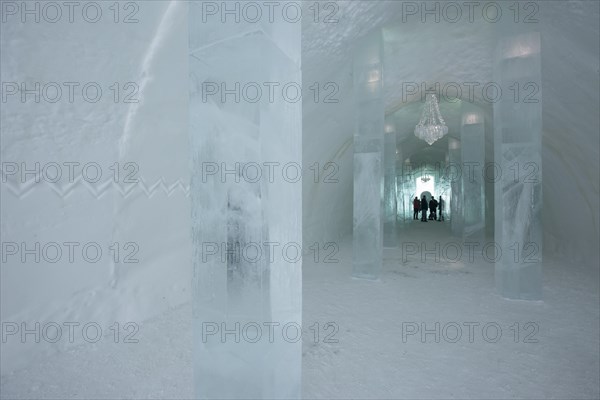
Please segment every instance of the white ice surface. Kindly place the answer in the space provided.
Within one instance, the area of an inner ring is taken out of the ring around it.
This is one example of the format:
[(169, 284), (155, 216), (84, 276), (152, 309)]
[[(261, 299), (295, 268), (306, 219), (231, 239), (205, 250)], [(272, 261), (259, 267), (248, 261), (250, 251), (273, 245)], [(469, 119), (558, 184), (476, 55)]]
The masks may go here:
[[(142, 217), (154, 210), (153, 218), (126, 227), (142, 245), (145, 267), (122, 272), (116, 289), (110, 264), (53, 266), (1, 264), (1, 320), (113, 320), (128, 317), (146, 323), (147, 347), (94, 350), (91, 345), (76, 349), (37, 346), (27, 349), (2, 345), (2, 396), (25, 395), (30, 388), (59, 397), (102, 391), (120, 397), (173, 389), (173, 398), (191, 392), (184, 382), (191, 366), (180, 367), (190, 346), (177, 343), (188, 319), (190, 264), (186, 220), (169, 218), (187, 214), (185, 187), (175, 186), (170, 197), (168, 188), (187, 172), (184, 159), (172, 156), (186, 136), (187, 118), (179, 113), (188, 107), (177, 100), (187, 96), (187, 75), (182, 67), (187, 60), (185, 7), (177, 6), (165, 29), (159, 29), (169, 3), (159, 1), (141, 2), (139, 25), (90, 24), (1, 24), (1, 81), (100, 81), (106, 87), (116, 81), (144, 81), (144, 105), (137, 108), (105, 101), (99, 104), (1, 104), (2, 161), (98, 161), (105, 168), (121, 158), (119, 143), (146, 145), (139, 176), (167, 175), (167, 183), (135, 215)], [(539, 2), (542, 35), (544, 208), (544, 302), (539, 309), (550, 331), (543, 356), (530, 363), (522, 358), (509, 359), (531, 373), (522, 385), (539, 383), (564, 397), (598, 396), (597, 298), (599, 233), (599, 3), (591, 1)], [(417, 52), (420, 38), (427, 37), (448, 48), (449, 63), (433, 80), (488, 80), (491, 69), (490, 59), (482, 54), (490, 35), (460, 27), (446, 32), (443, 23), (429, 31), (408, 32), (395, 25), (401, 2), (390, 1), (340, 2), (340, 24), (307, 24), (303, 28), (303, 82), (338, 82), (342, 101), (352, 98), (350, 51), (355, 40), (375, 27), (388, 27), (389, 63), (397, 66), (390, 75), (387, 108), (399, 106), (395, 93), (402, 79), (419, 81), (429, 79), (427, 66), (405, 56)], [(96, 241), (108, 244), (114, 236), (114, 215), (119, 195), (117, 189), (102, 190), (79, 183), (75, 187), (44, 185), (21, 187), (2, 183), (1, 226), (2, 241)], [(331, 160), (339, 165), (339, 184), (314, 184), (310, 178), (303, 182), (304, 242), (336, 240), (352, 230), (352, 100), (326, 105), (305, 101), (303, 108), (303, 152), (305, 169), (316, 161), (322, 166)], [(333, 302), (322, 310), (324, 318), (337, 318), (336, 306), (350, 314), (354, 303), (341, 301), (355, 296), (356, 282), (341, 284), (339, 290), (323, 294), (348, 272), (341, 264), (317, 279), (324, 269), (305, 265), (305, 321), (320, 317), (316, 306)], [(449, 274), (455, 281), (443, 304), (476, 307), (474, 314), (487, 318), (497, 309), (528, 321), (531, 304), (505, 303), (488, 295), (494, 290), (491, 269), (479, 280), (464, 280)], [(313, 351), (322, 355), (304, 369), (305, 396), (331, 394), (322, 381), (328, 380), (348, 395), (361, 384), (323, 359), (340, 357), (320, 345)], [(398, 274), (397, 286), (389, 285), (389, 296), (438, 294), (437, 276), (417, 267), (414, 279)], [(404, 296), (394, 304), (438, 315), (439, 307)], [(349, 345), (345, 361), (365, 361), (370, 347), (360, 340)], [(398, 357), (381, 356), (388, 349), (379, 349), (374, 359), (392, 366)], [(388, 380), (372, 379), (372, 393), (386, 389)], [(377, 318), (390, 305), (384, 301), (366, 317)], [(513, 369), (496, 360), (505, 377), (517, 376)], [(433, 387), (444, 372), (436, 370), (428, 384)], [(385, 293), (379, 286), (368, 302)], [(473, 356), (473, 365), (492, 367)], [(134, 114), (141, 125), (125, 121)], [(136, 376), (144, 378), (139, 386), (132, 386)], [(356, 392), (366, 397), (367, 384)], [(354, 367), (355, 377), (367, 368)], [(144, 141), (145, 134), (162, 140)], [(173, 224), (166, 228), (161, 222), (167, 218)], [(166, 207), (177, 197), (178, 207)], [(156, 376), (149, 371), (156, 361)], [(68, 394), (64, 388), (76, 385)]]
[[(458, 262), (422, 263), (419, 257), (409, 256), (404, 263), (402, 249), (384, 251), (384, 269), (380, 283), (351, 279), (351, 240), (347, 238), (340, 243), (339, 263), (328, 264), (311, 262), (311, 257), (305, 257), (303, 277), (303, 398), (358, 398), (371, 399), (396, 398), (480, 399), (503, 398), (564, 398), (593, 399), (599, 396), (599, 288), (598, 271), (573, 262), (554, 260), (546, 264), (544, 302), (508, 301), (494, 294), (493, 265), (485, 262)], [(94, 345), (84, 345), (52, 357), (38, 357), (30, 367), (2, 376), (2, 398), (192, 398), (191, 305), (185, 304), (141, 324), (138, 344), (114, 344), (111, 337)], [(405, 344), (402, 340), (402, 322), (439, 324), (474, 322), (481, 324), (469, 344), (466, 327), (458, 343), (450, 343), (441, 338), (438, 344), (431, 335), (424, 344), (418, 336), (408, 336)], [(409, 228), (413, 242), (439, 240), (442, 247), (450, 241), (448, 224), (413, 222)], [(486, 343), (480, 328), (488, 322), (497, 322), (503, 330), (497, 343)], [(532, 338), (539, 343), (523, 343), (524, 336), (523, 324), (534, 321), (540, 329)], [(339, 343), (325, 343), (325, 336), (334, 329), (322, 330), (327, 322), (336, 323), (340, 330), (329, 339), (337, 339)], [(520, 343), (515, 343), (510, 326), (517, 322), (521, 324)], [(316, 342), (310, 326), (317, 322), (322, 329)]]

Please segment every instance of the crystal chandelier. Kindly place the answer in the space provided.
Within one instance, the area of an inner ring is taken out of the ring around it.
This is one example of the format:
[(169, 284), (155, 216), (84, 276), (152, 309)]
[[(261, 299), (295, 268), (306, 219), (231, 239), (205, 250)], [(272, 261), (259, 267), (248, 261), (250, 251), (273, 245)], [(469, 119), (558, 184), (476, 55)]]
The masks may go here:
[(414, 132), (417, 137), (425, 141), (430, 145), (448, 133), (448, 128), (445, 124), (440, 112), (438, 102), (436, 96), (433, 94), (428, 94), (426, 100), (420, 120), (416, 126)]

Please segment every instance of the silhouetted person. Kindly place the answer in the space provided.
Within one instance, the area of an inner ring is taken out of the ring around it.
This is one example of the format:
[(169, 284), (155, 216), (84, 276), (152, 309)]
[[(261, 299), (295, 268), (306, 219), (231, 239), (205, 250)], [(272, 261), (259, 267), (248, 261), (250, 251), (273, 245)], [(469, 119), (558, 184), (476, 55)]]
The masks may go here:
[(442, 198), (442, 196), (440, 196), (439, 199), (438, 207), (439, 209), (439, 217), (438, 221), (440, 222), (444, 220), (443, 211), (444, 206), (444, 202)]
[(418, 197), (415, 197), (413, 201), (413, 207), (414, 211), (413, 218), (414, 220), (418, 220), (419, 219), (418, 215), (421, 207)]
[(430, 217), (429, 219), (437, 220), (436, 210), (438, 205), (437, 199), (436, 201), (433, 195), (430, 201), (429, 200)]
[(423, 196), (420, 203), (421, 205), (421, 210), (422, 214), (421, 221), (423, 222), (427, 222), (427, 209), (428, 209), (427, 205), (427, 201), (425, 196)]

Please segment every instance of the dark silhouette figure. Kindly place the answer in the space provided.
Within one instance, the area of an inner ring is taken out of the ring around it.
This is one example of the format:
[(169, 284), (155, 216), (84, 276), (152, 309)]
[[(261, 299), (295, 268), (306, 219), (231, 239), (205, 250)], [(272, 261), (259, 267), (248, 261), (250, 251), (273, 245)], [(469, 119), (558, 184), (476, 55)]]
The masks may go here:
[(421, 210), (422, 214), (421, 221), (423, 222), (427, 222), (427, 209), (428, 209), (427, 205), (427, 201), (425, 196), (423, 196), (420, 203), (421, 205)]
[(444, 221), (443, 211), (444, 205), (444, 201), (440, 195), (439, 200), (438, 206), (439, 210), (439, 217), (438, 222)]
[(430, 217), (429, 219), (437, 220), (437, 214), (436, 212), (438, 204), (437, 200), (435, 200), (434, 196), (432, 196), (430, 202), (429, 200)]
[(413, 217), (414, 220), (418, 220), (419, 219), (418, 216), (421, 206), (420, 202), (418, 198), (419, 197), (415, 197), (413, 201), (413, 208), (414, 212)]

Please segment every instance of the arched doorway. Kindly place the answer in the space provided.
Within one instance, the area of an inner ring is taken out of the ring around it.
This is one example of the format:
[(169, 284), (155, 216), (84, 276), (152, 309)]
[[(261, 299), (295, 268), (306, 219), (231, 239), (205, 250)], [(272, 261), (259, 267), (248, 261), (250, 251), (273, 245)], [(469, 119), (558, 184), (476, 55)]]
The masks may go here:
[(431, 196), (432, 196), (431, 192), (427, 191), (424, 191), (419, 194), (419, 199), (420, 201), (423, 197), (425, 195), (427, 203), (431, 200)]

